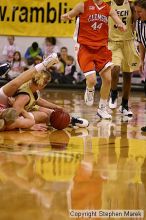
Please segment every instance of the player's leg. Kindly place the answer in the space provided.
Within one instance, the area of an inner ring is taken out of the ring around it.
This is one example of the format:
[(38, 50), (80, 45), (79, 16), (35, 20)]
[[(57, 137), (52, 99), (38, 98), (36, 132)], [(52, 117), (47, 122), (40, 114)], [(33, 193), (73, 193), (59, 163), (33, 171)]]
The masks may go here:
[(139, 66), (139, 57), (134, 46), (134, 42), (130, 40), (131, 41), (128, 41), (124, 42), (123, 52), (124, 54), (124, 60), (122, 65), (123, 75), (123, 85), (122, 100), (121, 105), (119, 109), (121, 113), (125, 116), (127, 116), (131, 117), (134, 115), (129, 107), (129, 101), (131, 85), (131, 73), (136, 70), (138, 70)]
[(118, 86), (119, 78), (120, 70), (120, 66), (114, 66), (112, 69), (111, 74), (112, 78), (111, 83), (111, 89), (110, 93), (109, 106), (111, 109), (115, 109), (117, 107), (118, 93)]
[(94, 88), (96, 84), (96, 74), (93, 59), (94, 54), (92, 55), (93, 51), (92, 53), (93, 50), (90, 50), (90, 49), (83, 46), (80, 46), (78, 52), (77, 57), (79, 65), (86, 78), (86, 89), (85, 93), (84, 98), (86, 105), (91, 106), (93, 105), (94, 99)]
[(100, 96), (99, 107), (97, 111), (97, 115), (101, 118), (106, 119), (110, 119), (113, 117), (108, 113), (107, 108), (107, 104), (111, 86), (111, 68), (110, 66), (108, 67), (103, 71), (102, 71), (100, 75), (102, 79), (102, 85), (100, 91)]
[(112, 54), (112, 61), (114, 65), (113, 69), (112, 67), (111, 77), (112, 75), (111, 84), (111, 89), (110, 93), (109, 106), (111, 109), (115, 109), (117, 106), (118, 90), (118, 85), (120, 70), (121, 64), (123, 59), (123, 55), (122, 51), (123, 43), (121, 42), (110, 42), (109, 45), (110, 50), (111, 48)]
[[(95, 90), (94, 88), (97, 82), (96, 79), (96, 73), (95, 71), (91, 74), (86, 76), (86, 89), (85, 93), (84, 98), (86, 105), (91, 106), (93, 105), (94, 101), (94, 94)], [(85, 73), (88, 74), (88, 72)]]
[[(38, 111), (33, 112), (35, 119), (36, 123), (46, 123), (47, 121), (47, 125), (50, 121), (50, 119), (51, 113), (55, 110), (42, 107), (39, 107)], [(89, 124), (88, 120), (78, 117), (74, 117), (70, 116), (70, 122), (71, 126), (75, 128), (79, 127), (84, 128), (89, 126)]]
[(100, 93), (100, 99), (98, 108), (97, 113), (97, 115), (101, 118), (106, 119), (110, 119), (113, 117), (108, 113), (107, 108), (107, 101), (108, 101), (111, 84), (111, 68), (113, 64), (111, 61), (112, 59), (112, 54), (110, 50), (106, 47), (102, 47), (98, 50), (96, 51), (95, 60), (95, 67), (97, 71), (98, 71), (100, 76), (102, 80), (102, 83)]
[(123, 112), (123, 115), (131, 117), (133, 114), (129, 107), (128, 101), (129, 101), (130, 92), (131, 88), (131, 78), (132, 74), (128, 72), (123, 72), (123, 85), (122, 96), (122, 100), (121, 105), (119, 109), (122, 114)]
[(1, 104), (7, 105), (7, 97), (9, 97), (13, 96), (20, 86), (24, 83), (28, 81), (32, 78), (34, 74), (40, 71), (45, 70), (54, 64), (58, 62), (58, 59), (57, 54), (53, 53), (45, 59), (42, 63), (38, 64), (34, 67), (26, 71), (25, 71), (16, 78), (6, 84), (6, 85), (1, 88), (0, 95), (0, 100)]

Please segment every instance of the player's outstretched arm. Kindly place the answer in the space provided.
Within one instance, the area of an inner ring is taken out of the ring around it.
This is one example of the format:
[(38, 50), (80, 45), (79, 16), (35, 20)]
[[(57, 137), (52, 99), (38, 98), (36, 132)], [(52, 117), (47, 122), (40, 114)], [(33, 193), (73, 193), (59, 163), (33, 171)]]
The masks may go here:
[(73, 18), (79, 15), (79, 14), (84, 12), (84, 4), (85, 3), (81, 2), (79, 3), (70, 11), (62, 15), (61, 18), (63, 21), (69, 20), (73, 20), (71, 19)]
[(37, 101), (37, 105), (42, 106), (40, 107), (44, 107), (50, 109), (54, 109), (55, 110), (56, 109), (64, 111), (67, 111), (62, 107), (46, 100), (41, 98), (40, 97)]
[(111, 18), (113, 19), (117, 26), (117, 29), (118, 27), (121, 31), (125, 32), (123, 31), (126, 31), (126, 26), (125, 25), (121, 20), (117, 14), (115, 10), (111, 9), (110, 14)]

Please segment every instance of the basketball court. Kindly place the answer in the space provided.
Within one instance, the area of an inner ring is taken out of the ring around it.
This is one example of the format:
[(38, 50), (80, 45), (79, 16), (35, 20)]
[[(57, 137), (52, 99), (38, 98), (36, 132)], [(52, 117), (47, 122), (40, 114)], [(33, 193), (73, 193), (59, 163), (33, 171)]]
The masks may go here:
[[(69, 210), (144, 210), (146, 214), (146, 133), (142, 133), (140, 128), (146, 124), (146, 99), (142, 92), (132, 92), (130, 103), (135, 116), (131, 119), (122, 117), (118, 110), (114, 111), (112, 121), (104, 120), (95, 117), (97, 106), (97, 96), (98, 92), (96, 92), (95, 103), (93, 107), (89, 107), (84, 104), (83, 96), (84, 96), (83, 90), (59, 90), (47, 89), (43, 91), (42, 96), (48, 100), (65, 107), (73, 116), (77, 116), (85, 118), (89, 120), (90, 124), (88, 128), (83, 128), (73, 129), (69, 127), (64, 130), (54, 130), (50, 127), (47, 132), (31, 131), (18, 131), (0, 132), (0, 220), (66, 220), (70, 219), (69, 214)], [(132, 218), (125, 217), (125, 219), (134, 219)], [(102, 219), (98, 218), (92, 217), (92, 219)], [(134, 218), (137, 219), (146, 219), (146, 218)], [(81, 219), (91, 219), (86, 217)]]

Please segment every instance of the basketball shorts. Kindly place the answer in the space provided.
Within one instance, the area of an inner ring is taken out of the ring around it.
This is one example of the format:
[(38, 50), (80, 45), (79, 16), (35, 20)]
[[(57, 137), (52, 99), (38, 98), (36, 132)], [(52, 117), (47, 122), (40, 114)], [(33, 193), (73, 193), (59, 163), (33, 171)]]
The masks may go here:
[(81, 69), (85, 76), (87, 76), (91, 74), (95, 73), (95, 71), (99, 72), (100, 73), (103, 69), (107, 68), (107, 67), (112, 65), (111, 61), (112, 59), (112, 52), (105, 46), (93, 49), (88, 47), (84, 45), (79, 45), (78, 51), (77, 54), (77, 58), (80, 69)]
[(113, 42), (115, 41), (109, 42), (108, 48), (112, 51), (112, 61), (116, 66), (120, 66), (122, 71), (125, 72), (131, 72), (135, 71), (139, 69), (139, 65), (140, 59), (135, 47), (134, 42), (133, 40), (126, 40), (128, 41), (123, 41)]

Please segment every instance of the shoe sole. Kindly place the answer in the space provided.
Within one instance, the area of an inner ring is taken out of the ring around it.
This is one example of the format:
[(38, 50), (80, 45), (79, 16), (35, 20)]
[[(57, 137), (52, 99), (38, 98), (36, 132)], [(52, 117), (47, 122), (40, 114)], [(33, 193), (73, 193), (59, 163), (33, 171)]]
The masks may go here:
[(80, 128), (84, 128), (89, 127), (89, 122), (87, 126), (81, 126), (81, 124), (77, 124), (76, 126)]
[(125, 114), (121, 111), (119, 110), (120, 113), (124, 115), (122, 116), (133, 117), (133, 114)]
[(51, 60), (46, 66), (44, 65), (47, 69), (48, 68), (55, 64), (57, 64), (59, 61), (55, 59), (53, 60)]

